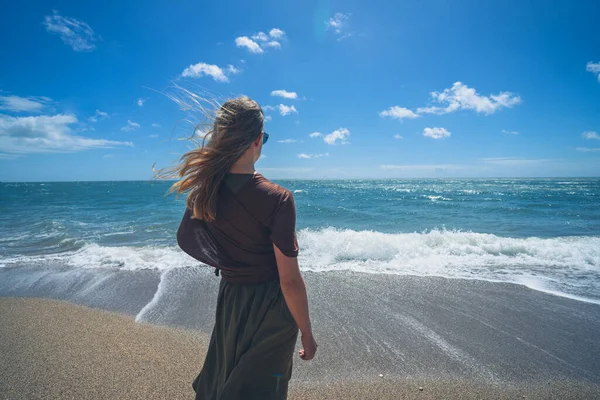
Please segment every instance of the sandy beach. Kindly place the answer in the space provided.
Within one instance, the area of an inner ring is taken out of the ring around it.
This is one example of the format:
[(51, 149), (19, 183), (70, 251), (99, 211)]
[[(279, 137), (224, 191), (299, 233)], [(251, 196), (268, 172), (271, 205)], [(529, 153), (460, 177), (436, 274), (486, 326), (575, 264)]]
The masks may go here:
[[(599, 317), (598, 306), (533, 291), (523, 287), (485, 282), (426, 278), (334, 273), (321, 275), (307, 273), (320, 349), (317, 359), (308, 363), (297, 359), (289, 399), (593, 399), (600, 398), (598, 353)], [(193, 291), (180, 287), (185, 304), (157, 299), (136, 323), (133, 312), (118, 313), (52, 299), (13, 297), (0, 297), (0, 376), (0, 399), (179, 399), (194, 398), (190, 384), (201, 365), (208, 338), (216, 280), (200, 269), (196, 281), (185, 280)], [(115, 296), (116, 305), (125, 302), (132, 281), (119, 279), (123, 296)], [(49, 282), (37, 280), (38, 284), (49, 290)], [(70, 288), (81, 288), (83, 284), (70, 283)], [(0, 289), (6, 296), (8, 281)], [(134, 280), (141, 282), (139, 273)]]

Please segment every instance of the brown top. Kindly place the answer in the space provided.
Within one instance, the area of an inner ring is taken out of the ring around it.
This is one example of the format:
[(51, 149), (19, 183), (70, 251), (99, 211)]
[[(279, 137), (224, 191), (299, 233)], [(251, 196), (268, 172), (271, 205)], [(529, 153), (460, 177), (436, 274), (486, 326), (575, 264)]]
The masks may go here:
[(278, 275), (273, 243), (287, 256), (295, 258), (298, 254), (298, 244), (295, 231), (296, 217), (294, 198), (290, 191), (269, 181), (259, 173), (254, 174), (231, 174), (227, 175), (219, 191), (218, 198), (217, 214), (214, 222), (206, 222), (192, 218), (193, 212), (187, 208), (177, 234), (178, 244), (187, 254), (204, 263), (221, 270), (223, 279), (234, 282), (257, 283), (277, 279)]

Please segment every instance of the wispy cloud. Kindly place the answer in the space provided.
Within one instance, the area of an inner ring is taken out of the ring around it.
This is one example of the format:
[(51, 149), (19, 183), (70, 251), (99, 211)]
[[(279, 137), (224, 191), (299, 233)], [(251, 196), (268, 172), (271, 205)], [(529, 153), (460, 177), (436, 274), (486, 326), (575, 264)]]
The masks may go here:
[(502, 92), (485, 96), (478, 94), (475, 89), (471, 88), (460, 82), (455, 82), (451, 88), (444, 89), (442, 92), (431, 92), (430, 95), (434, 103), (440, 104), (440, 106), (435, 105), (431, 106), (420, 107), (413, 111), (407, 108), (398, 106), (392, 106), (387, 110), (380, 112), (380, 116), (399, 119), (410, 118), (416, 118), (421, 115), (426, 114), (433, 114), (440, 115), (455, 112), (461, 110), (469, 110), (486, 115), (490, 115), (503, 108), (510, 108), (522, 102), (520, 97), (510, 92)]
[(237, 47), (245, 47), (250, 53), (259, 54), (263, 54), (266, 48), (270, 48), (281, 49), (281, 42), (285, 37), (285, 33), (282, 29), (274, 28), (269, 31), (269, 35), (263, 32), (254, 33), (251, 37), (245, 36), (240, 36), (235, 39), (235, 43)]
[(140, 124), (137, 123), (130, 120), (127, 120), (127, 125), (121, 128), (120, 130), (124, 132), (128, 132), (133, 131), (139, 128), (140, 128)]
[(290, 144), (293, 143), (301, 143), (303, 142), (295, 139), (285, 139), (283, 140), (279, 140), (278, 143)]
[(517, 131), (514, 131), (502, 130), (502, 133), (507, 134), (514, 135), (518, 135), (521, 134)]
[(14, 112), (40, 112), (51, 102), (51, 98), (40, 96), (35, 96), (23, 97), (12, 95), (6, 96), (0, 96), (0, 110), (4, 110)]
[(311, 159), (329, 156), (329, 153), (326, 153), (312, 154), (301, 153), (297, 155), (298, 158), (303, 159)]
[(403, 107), (393, 106), (379, 113), (380, 117), (388, 117), (396, 119), (412, 119), (417, 118), (420, 116), (413, 111)]
[(319, 132), (312, 132), (309, 136), (311, 137), (309, 138), (315, 138), (324, 136)]
[(137, 100), (137, 104), (139, 107), (143, 107), (145, 103), (148, 99), (149, 98), (138, 98)]
[(160, 124), (156, 123), (152, 123), (152, 125), (150, 126), (157, 128), (161, 128), (162, 126)]
[(241, 70), (233, 65), (229, 64), (227, 67), (227, 71), (228, 73), (233, 75), (234, 74), (238, 74), (242, 71)]
[(12, 160), (18, 158), (23, 156), (20, 154), (16, 154), (0, 153), (0, 160)]
[(323, 137), (324, 142), (330, 145), (343, 144), (349, 144), (348, 138), (351, 134), (347, 128), (340, 128)]
[(98, 109), (96, 109), (95, 114), (87, 119), (93, 123), (95, 123), (99, 121), (99, 120), (108, 119), (110, 118), (109, 114), (106, 112), (101, 111)]
[(579, 147), (575, 150), (582, 152), (600, 152), (600, 148), (593, 148), (583, 147)]
[(272, 116), (268, 115), (265, 115), (264, 117), (264, 121), (267, 122), (272, 120)]
[(292, 105), (293, 106), (288, 106), (283, 104), (279, 104), (277, 107), (281, 115), (284, 116), (288, 115), (292, 113), (298, 113), (297, 109)]
[[(224, 70), (216, 65), (199, 62), (199, 63), (191, 65), (182, 72), (182, 77), (199, 78), (204, 76), (208, 76), (212, 77), (215, 81), (220, 82), (230, 82)], [(236, 68), (232, 66), (233, 70), (228, 67), (228, 73), (232, 74), (240, 72)]]
[(451, 132), (450, 132), (444, 128), (441, 128), (436, 127), (432, 128), (425, 128), (423, 132), (423, 136), (428, 137), (435, 139), (442, 139), (451, 136)]
[(285, 33), (283, 30), (276, 28), (274, 28), (270, 30), (269, 35), (274, 39), (281, 39), (285, 37)]
[(463, 165), (451, 164), (402, 164), (396, 165), (386, 164), (379, 167), (384, 170), (389, 170), (409, 172), (419, 173), (430, 172), (441, 172), (459, 170), (467, 168)]
[(332, 31), (337, 35), (337, 40), (341, 40), (345, 39), (354, 35), (354, 33), (349, 30), (349, 21), (351, 14), (349, 13), (338, 13), (333, 14), (335, 15), (325, 22), (327, 29)]
[(490, 164), (508, 166), (519, 166), (537, 164), (554, 161), (550, 159), (529, 159), (517, 157), (492, 157), (490, 158), (481, 158), (479, 161), (486, 164)]
[(586, 71), (590, 72), (596, 75), (598, 79), (599, 83), (600, 81), (600, 62), (596, 63), (589, 61), (586, 66)]
[(274, 90), (271, 92), (271, 96), (276, 96), (288, 99), (297, 99), (298, 97), (297, 93), (295, 92), (289, 92), (283, 89), (279, 89), (281, 90)]
[(265, 47), (280, 49), (281, 47), (281, 43), (277, 41), (270, 41), (264, 44)]
[(160, 136), (157, 134), (153, 134), (149, 135), (149, 138), (157, 138)]
[(267, 41), (269, 40), (269, 36), (263, 32), (259, 32), (251, 36), (251, 38), (254, 40), (259, 41)]
[(58, 153), (68, 153), (97, 148), (133, 147), (133, 143), (83, 137), (73, 134), (70, 126), (78, 123), (76, 116), (68, 114), (58, 114), (53, 116), (41, 116), (15, 117), (0, 115), (0, 149), (7, 154)]
[(393, 138), (399, 140), (399, 139), (403, 139), (403, 136), (399, 134), (395, 134), (394, 136), (393, 134)]
[(600, 140), (600, 136), (597, 132), (593, 131), (587, 131), (582, 133), (582, 137), (586, 139), (590, 139)]
[(52, 16), (45, 16), (43, 23), (46, 27), (46, 31), (59, 35), (62, 41), (66, 44), (72, 47), (73, 51), (84, 52), (88, 52), (93, 51), (96, 47), (94, 43), (98, 38), (91, 27), (85, 22), (73, 18), (61, 16), (55, 9)]

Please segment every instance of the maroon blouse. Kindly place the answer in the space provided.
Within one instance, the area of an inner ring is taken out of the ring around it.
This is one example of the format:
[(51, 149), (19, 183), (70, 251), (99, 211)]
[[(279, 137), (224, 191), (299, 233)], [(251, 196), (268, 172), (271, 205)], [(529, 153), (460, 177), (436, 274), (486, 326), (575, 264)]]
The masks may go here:
[(216, 220), (210, 222), (194, 219), (192, 211), (187, 208), (177, 233), (178, 244), (185, 252), (199, 261), (219, 269), (225, 280), (244, 283), (258, 283), (278, 279), (278, 274), (273, 245), (274, 244), (287, 256), (295, 258), (298, 254), (298, 244), (295, 231), (296, 217), (294, 198), (290, 191), (269, 181), (260, 174), (228, 174), (224, 180), (219, 191)]

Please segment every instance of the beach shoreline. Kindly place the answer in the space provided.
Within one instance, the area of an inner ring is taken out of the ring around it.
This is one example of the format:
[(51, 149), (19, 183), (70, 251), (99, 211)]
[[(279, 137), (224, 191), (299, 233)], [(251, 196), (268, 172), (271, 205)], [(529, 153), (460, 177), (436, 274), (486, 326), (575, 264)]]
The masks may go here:
[[(200, 368), (209, 336), (198, 331), (136, 323), (132, 316), (95, 309), (62, 301), (36, 298), (0, 297), (0, 313), (3, 323), (0, 327), (0, 372), (3, 377), (0, 384), (0, 397), (8, 399), (107, 399), (111, 398), (142, 399), (178, 399), (193, 398), (191, 381)], [(464, 399), (477, 398), (512, 399), (516, 398), (539, 399), (552, 397), (566, 399), (597, 398), (600, 392), (597, 385), (575, 380), (565, 380), (545, 382), (493, 383), (483, 381), (455, 380), (408, 377), (402, 379), (385, 375), (351, 379), (314, 382), (302, 379), (292, 379), (289, 399)]]

